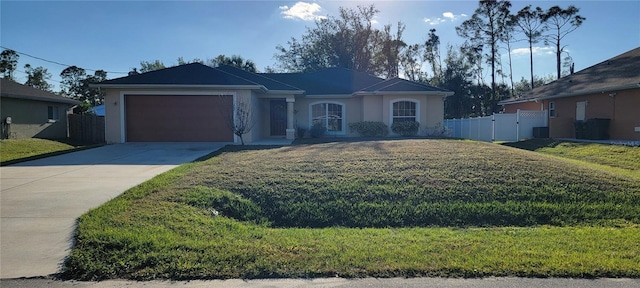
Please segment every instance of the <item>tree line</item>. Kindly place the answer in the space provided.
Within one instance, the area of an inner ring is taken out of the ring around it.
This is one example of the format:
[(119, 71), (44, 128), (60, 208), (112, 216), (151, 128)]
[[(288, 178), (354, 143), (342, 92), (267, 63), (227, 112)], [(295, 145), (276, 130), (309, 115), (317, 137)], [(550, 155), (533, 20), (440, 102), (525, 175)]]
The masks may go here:
[[(447, 98), (445, 112), (448, 118), (488, 115), (498, 111), (498, 102), (509, 97), (518, 97), (528, 90), (555, 79), (535, 77), (533, 67), (533, 45), (542, 42), (553, 47), (556, 55), (557, 72), (556, 79), (562, 76), (563, 59), (570, 67), (570, 57), (562, 59), (565, 53), (564, 38), (580, 26), (586, 18), (578, 15), (579, 9), (572, 5), (565, 9), (555, 6), (546, 9), (529, 5), (518, 11), (511, 12), (511, 1), (482, 0), (471, 17), (456, 27), (456, 33), (466, 41), (459, 46), (447, 45), (445, 57), (440, 56), (440, 40), (434, 28), (427, 32), (427, 40), (423, 43), (408, 44), (401, 38), (406, 25), (399, 21), (394, 29), (390, 24), (378, 30), (372, 26), (372, 21), (379, 11), (372, 5), (355, 9), (340, 8), (338, 17), (331, 16), (316, 21), (315, 27), (308, 27), (305, 33), (299, 38), (292, 37), (287, 43), (276, 47), (277, 70), (285, 72), (306, 72), (331, 67), (343, 67), (387, 78), (402, 76), (406, 79), (429, 84), (454, 91), (455, 95)], [(527, 40), (530, 57), (530, 78), (514, 82), (511, 63), (512, 44), (521, 40)], [(508, 53), (508, 70), (502, 62), (501, 53), (505, 48)], [(486, 83), (485, 77), (488, 72), (491, 83)]]
[[(511, 2), (503, 0), (480, 0), (473, 15), (455, 28), (457, 34), (464, 39), (464, 44), (457, 46), (447, 45), (444, 57), (440, 55), (441, 45), (436, 29), (429, 29), (426, 42), (409, 44), (403, 40), (404, 24), (400, 21), (395, 25), (385, 25), (380, 29), (375, 28), (372, 23), (379, 11), (374, 5), (359, 6), (355, 9), (341, 7), (337, 16), (330, 16), (316, 21), (314, 27), (309, 27), (300, 38), (293, 37), (284, 45), (277, 45), (274, 57), (276, 61), (275, 67), (266, 67), (264, 72), (306, 72), (332, 67), (343, 67), (385, 78), (399, 77), (448, 89), (456, 93), (445, 100), (445, 118), (455, 118), (488, 115), (499, 111), (497, 103), (501, 100), (512, 97), (519, 97), (534, 87), (553, 81), (553, 77), (537, 77), (534, 73), (533, 57), (535, 44), (542, 42), (553, 47), (556, 57), (556, 79), (563, 75), (562, 67), (573, 69), (570, 57), (561, 58), (566, 52), (564, 38), (579, 27), (586, 19), (578, 14), (580, 9), (572, 5), (565, 8), (555, 6), (545, 9), (529, 5), (517, 11), (511, 11)], [(60, 94), (82, 101), (85, 108), (102, 104), (105, 92), (88, 84), (107, 80), (107, 72), (99, 69), (90, 75), (85, 69), (70, 65), (61, 72)], [(514, 43), (523, 40), (528, 43), (530, 64), (530, 79), (513, 80), (511, 53)], [(177, 60), (177, 65), (196, 63), (212, 66), (229, 65), (253, 72), (258, 72), (254, 62), (237, 55), (230, 56), (219, 55), (214, 58), (203, 60), (197, 58), (189, 61), (180, 56)], [(53, 88), (47, 82), (52, 76), (46, 69), (25, 64), (26, 85), (49, 91)], [(13, 73), (16, 69), (19, 55), (14, 50), (4, 50), (0, 58), (0, 72), (6, 78), (13, 79)], [(142, 73), (167, 68), (161, 60), (140, 61), (140, 68), (133, 68), (130, 74)], [(503, 66), (501, 52), (506, 49), (508, 56), (508, 64)], [(484, 81), (488, 73), (490, 84)]]

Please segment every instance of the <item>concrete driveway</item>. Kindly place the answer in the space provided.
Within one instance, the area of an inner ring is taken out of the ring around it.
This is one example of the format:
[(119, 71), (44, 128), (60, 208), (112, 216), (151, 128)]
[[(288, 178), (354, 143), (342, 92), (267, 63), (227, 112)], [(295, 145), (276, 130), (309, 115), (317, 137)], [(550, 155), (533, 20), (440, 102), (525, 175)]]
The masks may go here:
[(70, 250), (75, 220), (90, 209), (98, 206), (115, 197), (128, 189), (181, 164), (192, 161), (221, 148), (226, 143), (128, 143), (111, 145), (17, 164), (0, 168), (1, 205), (0, 256), (0, 278), (4, 279), (21, 277), (44, 276), (58, 272), (60, 265)]

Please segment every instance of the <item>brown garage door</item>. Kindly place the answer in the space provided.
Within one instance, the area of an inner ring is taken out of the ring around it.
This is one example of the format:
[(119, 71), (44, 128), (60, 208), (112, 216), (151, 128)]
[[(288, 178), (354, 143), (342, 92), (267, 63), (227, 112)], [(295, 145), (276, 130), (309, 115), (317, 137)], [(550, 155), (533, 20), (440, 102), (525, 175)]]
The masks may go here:
[(228, 111), (232, 108), (232, 96), (225, 96), (224, 100), (219, 96), (208, 95), (204, 96), (179, 95), (175, 96), (163, 95), (125, 95), (126, 142), (233, 142), (233, 133), (228, 127), (220, 107), (224, 105)]

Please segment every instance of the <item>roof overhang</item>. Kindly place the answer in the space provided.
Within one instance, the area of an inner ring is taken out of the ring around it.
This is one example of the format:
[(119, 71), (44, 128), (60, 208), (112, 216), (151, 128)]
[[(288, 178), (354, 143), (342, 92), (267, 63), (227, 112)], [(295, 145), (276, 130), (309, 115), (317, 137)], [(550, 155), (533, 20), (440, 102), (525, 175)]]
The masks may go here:
[(498, 105), (503, 105), (516, 104), (530, 102), (537, 102), (541, 100), (545, 100), (561, 98), (577, 96), (600, 93), (610, 92), (624, 90), (629, 89), (640, 88), (640, 83), (635, 84), (630, 84), (618, 86), (609, 87), (587, 90), (571, 93), (564, 93), (547, 96), (527, 98), (525, 99), (516, 99), (511, 101), (507, 100), (498, 102)]
[(314, 95), (305, 95), (306, 98), (351, 98), (355, 95), (353, 94), (318, 94)]
[(115, 89), (119, 88), (124, 89), (213, 89), (236, 90), (260, 90), (266, 92), (267, 90), (264, 86), (260, 85), (211, 85), (169, 84), (103, 84), (98, 83), (94, 84), (90, 84), (89, 87), (96, 88), (100, 88)]
[(366, 91), (359, 91), (354, 93), (354, 95), (362, 96), (373, 95), (396, 95), (401, 96), (418, 95), (433, 96), (437, 96), (446, 97), (454, 95), (454, 92), (434, 91), (374, 91), (370, 92)]
[(303, 94), (306, 92), (303, 90), (267, 90), (269, 91), (265, 91), (269, 94), (282, 94), (299, 95)]
[(24, 95), (18, 95), (6, 93), (1, 94), (2, 97), (17, 99), (31, 100), (47, 102), (54, 103), (62, 103), (72, 105), (77, 105), (81, 103), (81, 102), (76, 100), (70, 99), (55, 99), (51, 98), (34, 96)]

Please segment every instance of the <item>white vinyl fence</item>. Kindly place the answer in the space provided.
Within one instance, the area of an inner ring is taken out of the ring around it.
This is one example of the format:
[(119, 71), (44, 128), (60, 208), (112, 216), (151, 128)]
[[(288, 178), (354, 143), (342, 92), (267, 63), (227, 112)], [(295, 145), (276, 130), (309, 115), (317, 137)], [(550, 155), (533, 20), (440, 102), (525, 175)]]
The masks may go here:
[(448, 119), (444, 120), (444, 125), (451, 137), (477, 140), (490, 142), (495, 141), (518, 141), (525, 139), (533, 138), (533, 127), (547, 127), (548, 123), (547, 110), (540, 111), (522, 110), (518, 110), (517, 113), (509, 114), (496, 114), (489, 116), (473, 118), (455, 119)]

